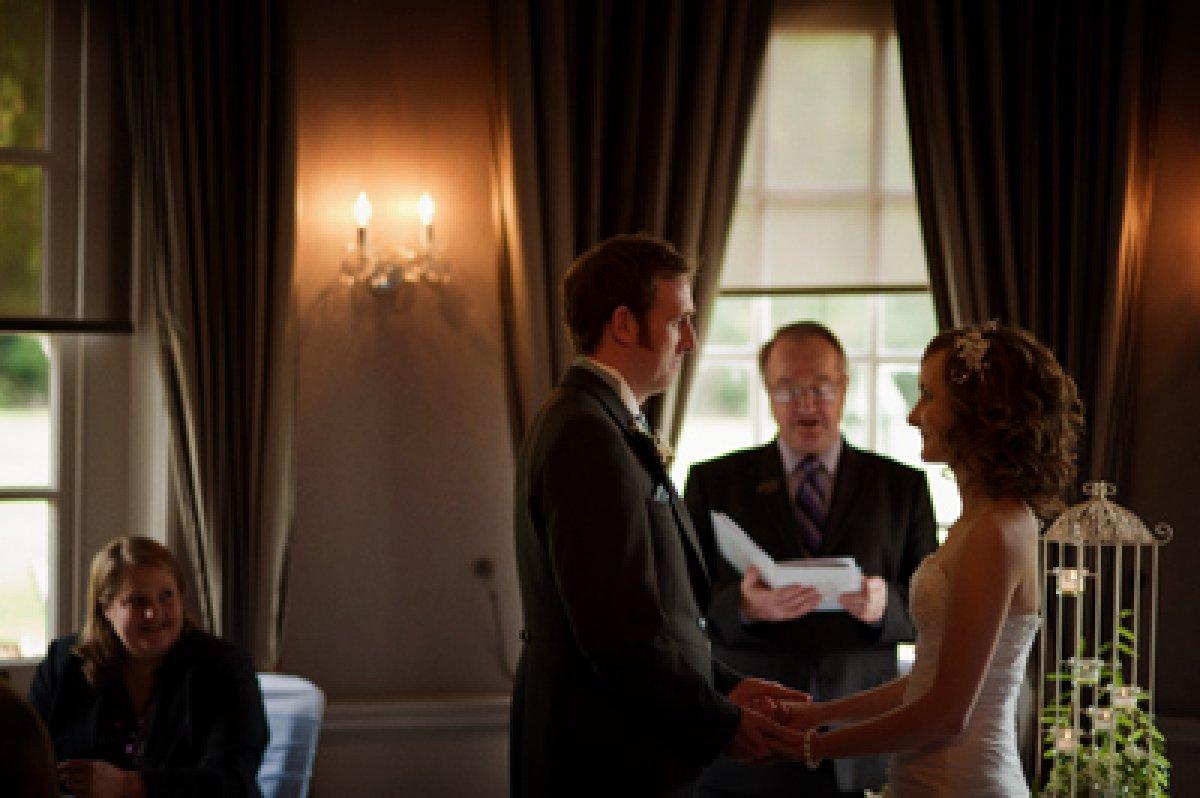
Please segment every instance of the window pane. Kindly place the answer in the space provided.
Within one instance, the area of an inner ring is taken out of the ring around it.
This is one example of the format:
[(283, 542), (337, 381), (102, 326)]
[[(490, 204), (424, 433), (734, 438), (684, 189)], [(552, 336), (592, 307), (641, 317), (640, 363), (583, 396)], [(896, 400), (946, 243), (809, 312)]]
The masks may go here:
[(762, 214), (754, 200), (739, 200), (735, 205), (722, 270), (722, 283), (727, 286), (758, 286), (763, 284), (762, 247)]
[(857, 207), (769, 208), (764, 212), (766, 240), (766, 284), (780, 286), (843, 285), (875, 282), (869, 257), (870, 219), (867, 206)]
[(51, 438), (49, 391), (49, 362), (46, 338), (26, 335), (0, 335), (0, 442), (0, 486), (46, 486), (50, 484)]
[(740, 176), (740, 186), (745, 189), (756, 189), (761, 187), (762, 179), (762, 158), (763, 136), (762, 129), (763, 125), (762, 116), (762, 92), (760, 91), (756, 99), (751, 118), (747, 131)]
[(877, 392), (876, 447), (878, 451), (903, 462), (920, 466), (921, 439), (918, 430), (907, 423), (907, 416), (916, 399), (918, 375), (919, 370), (917, 364), (881, 364), (877, 373)]
[[(42, 1), (37, 0), (0, 0), (0, 74), (0, 147), (41, 148), (44, 143), (45, 67), (45, 14)], [(8, 206), (0, 201), (0, 206), (7, 210)]]
[(911, 354), (918, 358), (926, 345), (936, 334), (936, 321), (931, 295), (927, 293), (907, 295), (885, 295), (882, 299), (883, 314), (882, 321), (882, 350), (889, 354)]
[(0, 559), (0, 659), (22, 658), (39, 658), (44, 656), (47, 643), (47, 604), (49, 572), (49, 504), (44, 501), (0, 501), (0, 549), (5, 553)]
[(900, 55), (896, 37), (890, 36), (885, 51), (884, 113), (883, 170), (883, 185), (886, 190), (911, 192), (914, 188), (906, 110), (903, 91)]
[(42, 312), (41, 279), (42, 243), (42, 168), (35, 166), (0, 165), (0, 315), (34, 315)]
[(785, 33), (772, 35), (766, 72), (766, 178), (772, 188), (797, 189), (831, 189), (866, 188), (870, 177), (870, 150), (871, 104), (872, 79), (873, 39), (869, 34), (805, 34)]
[(928, 272), (915, 201), (891, 201), (884, 205), (882, 223), (882, 245), (881, 282), (927, 283)]
[(748, 393), (753, 386), (743, 368), (714, 362), (702, 368), (697, 375), (694, 389), (690, 397), (689, 414), (698, 417), (727, 418), (737, 418), (748, 417), (749, 398)]
[(771, 300), (771, 331), (790, 323), (806, 320), (817, 321), (827, 325), (838, 337), (849, 354), (871, 352), (872, 342), (871, 328), (875, 296), (811, 296), (775, 297)]
[(919, 365), (909, 364), (880, 364), (877, 375), (877, 400), (876, 450), (925, 471), (934, 503), (935, 519), (940, 526), (946, 527), (957, 518), (961, 511), (961, 503), (956, 485), (950, 476), (947, 468), (942, 463), (924, 463), (921, 458), (922, 441), (919, 431), (907, 423), (907, 415), (916, 400)]
[(867, 449), (871, 448), (869, 415), (870, 411), (871, 374), (869, 364), (860, 362), (851, 362), (849, 381), (847, 388), (841, 428), (848, 442), (858, 447)]
[(720, 363), (701, 363), (689, 398), (686, 421), (681, 432), (672, 469), (672, 477), (677, 485), (684, 486), (688, 468), (693, 464), (753, 444), (752, 399), (749, 392), (758, 389), (756, 372), (746, 365), (728, 365)]
[(706, 345), (747, 347), (754, 350), (761, 344), (758, 333), (759, 299), (746, 297), (718, 297), (714, 304), (711, 322), (707, 332)]

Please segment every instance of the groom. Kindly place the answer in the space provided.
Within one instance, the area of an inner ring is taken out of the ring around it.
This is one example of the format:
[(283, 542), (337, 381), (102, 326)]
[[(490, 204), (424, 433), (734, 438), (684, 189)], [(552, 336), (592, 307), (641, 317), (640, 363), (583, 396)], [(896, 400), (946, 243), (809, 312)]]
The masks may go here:
[(765, 761), (781, 745), (795, 746), (800, 736), (744, 705), (763, 696), (807, 700), (805, 695), (759, 679), (745, 679), (712, 659), (700, 609), (709, 601), (710, 577), (687, 512), (668, 477), (665, 462), (639, 409), (649, 396), (665, 391), (676, 375), (684, 355), (695, 347), (690, 267), (670, 245), (644, 235), (622, 235), (604, 241), (577, 259), (562, 280), (565, 320), (579, 355), (533, 423), (517, 464), (515, 517), (517, 558), (524, 615), (523, 648), (513, 695), (510, 761), (513, 798), (532, 796), (689, 796), (700, 770), (720, 753), (743, 762)]

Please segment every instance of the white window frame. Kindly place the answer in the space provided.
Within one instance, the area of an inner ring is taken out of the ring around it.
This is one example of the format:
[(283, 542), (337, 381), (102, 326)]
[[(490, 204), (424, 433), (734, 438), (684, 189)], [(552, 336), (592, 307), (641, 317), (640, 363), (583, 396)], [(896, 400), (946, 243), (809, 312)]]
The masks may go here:
[[(892, 203), (916, 204), (915, 186), (902, 191), (884, 186), (884, 167), (889, 48), (895, 36), (889, 5), (869, 2), (848, 3), (835, 9), (783, 2), (771, 35), (790, 32), (869, 35), (873, 41), (872, 60), (869, 179), (865, 188), (833, 191), (772, 188), (767, 177), (767, 138), (762, 128), (766, 123), (772, 76), (769, 59), (763, 73), (759, 108), (745, 141), (758, 149), (746, 155), (745, 167), (760, 176), (754, 183), (739, 185), (737, 205), (756, 209), (760, 279), (767, 269), (767, 227), (763, 210), (768, 207), (819, 208), (854, 203), (856, 207), (866, 206), (869, 220), (868, 274), (881, 275), (883, 229), (886, 208)], [(919, 371), (921, 351), (888, 351), (884, 346), (882, 325), (884, 297), (906, 295), (930, 295), (928, 279), (917, 282), (879, 282), (855, 284), (785, 285), (722, 284), (717, 299), (737, 297), (756, 303), (757, 342), (766, 341), (776, 331), (768, 307), (773, 298), (860, 297), (872, 304), (869, 335), (870, 347), (865, 351), (847, 347), (848, 366), (865, 366), (866, 425), (865, 446), (878, 451), (881, 430), (879, 371), (886, 365), (907, 366)], [(747, 399), (753, 439), (745, 445), (759, 445), (775, 435), (775, 424), (758, 369), (759, 343), (738, 345), (709, 342), (702, 349), (703, 365), (715, 365), (748, 372), (753, 382)], [(677, 478), (683, 478), (685, 462), (675, 468)]]
[[(80, 627), (87, 580), (86, 556), (108, 538), (157, 524), (160, 536), (166, 531), (157, 513), (137, 516), (131, 508), (138, 500), (165, 492), (161, 473), (152, 488), (134, 487), (129, 454), (144, 456), (138, 477), (163, 469), (164, 445), (161, 424), (161, 397), (153, 377), (137, 367), (134, 344), (128, 336), (82, 336), (77, 333), (130, 333), (132, 319), (89, 317), (90, 294), (104, 292), (110, 268), (123, 268), (129, 253), (113, 230), (112, 219), (128, 219), (129, 174), (108, 157), (113, 151), (115, 77), (112, 17), (96, 15), (108, 7), (85, 0), (46, 0), (46, 115), (42, 148), (0, 148), (0, 164), (40, 166), (43, 170), (43, 315), (22, 318), (0, 317), (0, 335), (45, 334), (50, 343), (49, 410), (51, 434), (51, 472), (48, 486), (0, 486), (0, 500), (40, 500), (49, 507), (46, 635), (50, 639)], [(25, 690), (38, 659), (0, 659), (0, 672), (11, 676), (18, 691)], [(89, 481), (118, 489), (112, 495), (99, 490), (85, 497), (82, 486)], [(138, 420), (128, 413), (146, 401), (153, 412)], [(132, 317), (133, 290), (130, 285), (130, 313)]]

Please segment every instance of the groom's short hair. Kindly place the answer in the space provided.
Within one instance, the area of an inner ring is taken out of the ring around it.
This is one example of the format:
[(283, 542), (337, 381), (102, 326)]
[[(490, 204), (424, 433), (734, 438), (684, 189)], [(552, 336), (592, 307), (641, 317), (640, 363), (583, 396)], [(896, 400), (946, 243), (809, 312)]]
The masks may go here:
[(692, 265), (670, 243), (644, 233), (617, 235), (604, 240), (583, 253), (571, 264), (562, 281), (562, 294), (565, 322), (576, 350), (585, 354), (594, 352), (601, 342), (604, 328), (618, 307), (627, 306), (642, 327), (654, 300), (657, 277), (666, 279), (693, 273)]

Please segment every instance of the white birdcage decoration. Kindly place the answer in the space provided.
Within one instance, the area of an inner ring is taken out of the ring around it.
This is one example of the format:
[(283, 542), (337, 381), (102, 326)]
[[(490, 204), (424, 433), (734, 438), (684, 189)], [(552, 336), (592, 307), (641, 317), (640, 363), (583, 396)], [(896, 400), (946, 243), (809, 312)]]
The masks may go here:
[(1174, 535), (1166, 523), (1150, 529), (1134, 514), (1110, 500), (1116, 488), (1105, 481), (1085, 484), (1086, 501), (1066, 509), (1041, 535), (1041, 565), (1049, 599), (1040, 647), (1038, 695), (1041, 741), (1036, 780), (1042, 796), (1165, 796), (1167, 769), (1161, 737), (1154, 724), (1155, 661), (1159, 580), (1159, 548)]

